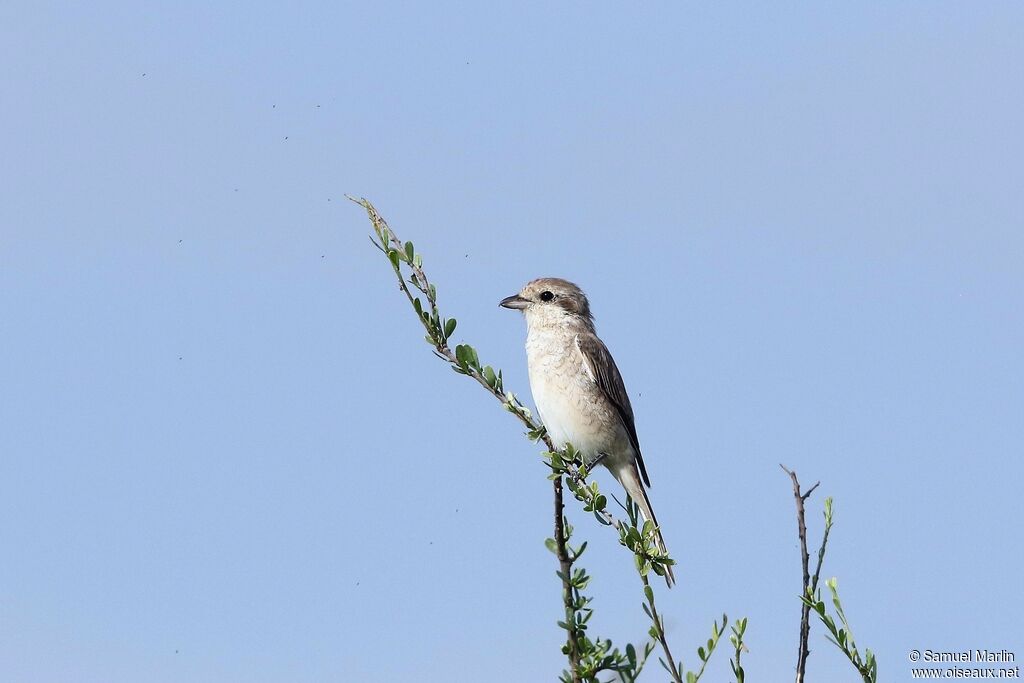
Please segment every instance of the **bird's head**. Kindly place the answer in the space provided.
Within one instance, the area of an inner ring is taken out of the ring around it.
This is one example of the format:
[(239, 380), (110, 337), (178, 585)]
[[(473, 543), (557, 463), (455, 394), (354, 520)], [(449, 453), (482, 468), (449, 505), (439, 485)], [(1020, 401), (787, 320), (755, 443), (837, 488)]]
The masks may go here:
[(583, 291), (574, 283), (558, 278), (540, 278), (527, 283), (519, 293), (505, 298), (498, 304), (502, 307), (524, 311), (528, 324), (562, 324), (581, 323), (592, 328), (592, 317), (588, 300)]

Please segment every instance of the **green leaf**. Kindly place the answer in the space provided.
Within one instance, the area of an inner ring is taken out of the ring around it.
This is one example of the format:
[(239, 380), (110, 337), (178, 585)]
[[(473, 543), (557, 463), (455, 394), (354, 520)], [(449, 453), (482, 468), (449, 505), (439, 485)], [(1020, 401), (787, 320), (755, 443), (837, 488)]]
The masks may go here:
[(445, 333), (445, 337), (450, 337), (456, 328), (457, 322), (455, 318), (451, 318), (446, 321), (444, 331)]
[(551, 538), (547, 538), (545, 541), (545, 545), (549, 551), (557, 555), (557, 545), (555, 539)]
[(414, 257), (414, 247), (412, 241), (407, 241), (405, 244), (405, 254), (408, 260), (412, 261)]

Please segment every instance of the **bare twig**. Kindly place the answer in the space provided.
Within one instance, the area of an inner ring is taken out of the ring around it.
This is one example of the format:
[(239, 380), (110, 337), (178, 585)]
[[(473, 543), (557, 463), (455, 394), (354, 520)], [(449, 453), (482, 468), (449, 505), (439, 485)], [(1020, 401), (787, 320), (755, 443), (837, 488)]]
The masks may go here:
[[(806, 594), (807, 589), (811, 584), (811, 578), (809, 572), (809, 556), (807, 548), (807, 536), (804, 503), (821, 482), (816, 482), (807, 492), (801, 492), (801, 487), (796, 473), (779, 464), (782, 470), (788, 474), (792, 480), (793, 490), (797, 513), (798, 530), (801, 548), (801, 560), (803, 584), (801, 590), (801, 595)], [(809, 615), (810, 607), (806, 604), (802, 604), (799, 638), (798, 655), (798, 661), (796, 671), (796, 683), (803, 683), (807, 658), (809, 654), (808, 644), (809, 636)], [(815, 588), (823, 559), (825, 546), (823, 542), (819, 556), (818, 565), (814, 578)]]

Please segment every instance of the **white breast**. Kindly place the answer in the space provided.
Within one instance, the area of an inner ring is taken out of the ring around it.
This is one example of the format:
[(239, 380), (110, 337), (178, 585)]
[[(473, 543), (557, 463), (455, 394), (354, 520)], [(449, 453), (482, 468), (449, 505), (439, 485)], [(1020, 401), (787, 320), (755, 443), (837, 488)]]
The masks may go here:
[(536, 406), (552, 440), (559, 447), (570, 441), (583, 455), (591, 457), (612, 447), (616, 430), (609, 422), (608, 410), (596, 386), (584, 368), (583, 359), (575, 344), (575, 334), (568, 331), (540, 332), (531, 330), (526, 343), (531, 390)]

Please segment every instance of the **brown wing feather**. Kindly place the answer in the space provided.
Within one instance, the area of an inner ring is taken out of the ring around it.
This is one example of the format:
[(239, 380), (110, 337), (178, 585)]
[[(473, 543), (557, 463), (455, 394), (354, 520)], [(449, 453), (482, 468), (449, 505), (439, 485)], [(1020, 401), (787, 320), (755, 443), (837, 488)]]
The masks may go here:
[(595, 381), (604, 394), (615, 408), (629, 436), (631, 444), (636, 452), (636, 458), (643, 481), (649, 488), (651, 485), (642, 457), (635, 426), (634, 413), (620, 373), (613, 358), (605, 345), (594, 333), (579, 333), (576, 338), (576, 343)]

